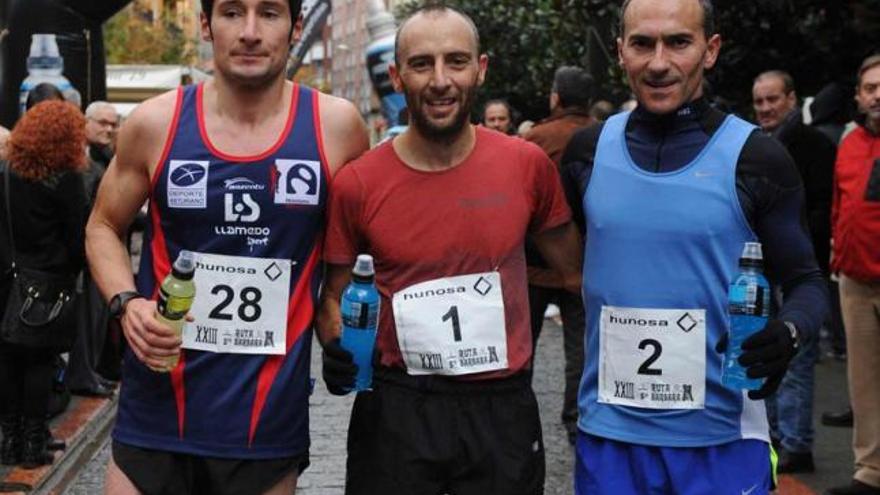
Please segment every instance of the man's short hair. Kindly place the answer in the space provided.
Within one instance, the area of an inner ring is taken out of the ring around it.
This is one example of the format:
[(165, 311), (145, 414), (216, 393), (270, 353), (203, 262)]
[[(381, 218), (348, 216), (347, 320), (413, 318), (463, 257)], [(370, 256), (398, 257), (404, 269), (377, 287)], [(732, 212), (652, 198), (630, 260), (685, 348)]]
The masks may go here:
[(422, 14), (430, 14), (453, 13), (458, 15), (466, 21), (473, 33), (476, 45), (476, 53), (479, 54), (481, 45), (479, 32), (472, 18), (461, 10), (445, 5), (442, 1), (428, 0), (425, 4), (410, 14), (399, 23), (395, 36), (395, 44), (394, 55), (395, 65), (400, 66), (399, 51), (399, 40), (404, 28), (409, 21), (416, 16)]
[(880, 54), (875, 54), (865, 58), (859, 68), (858, 75), (858, 84), (861, 85), (862, 79), (864, 73), (873, 68), (880, 65)]
[(109, 108), (115, 112), (118, 116), (118, 113), (113, 105), (105, 101), (98, 100), (94, 101), (88, 105), (85, 111), (85, 116), (88, 118), (95, 118), (95, 114), (103, 108)]
[[(295, 23), (297, 18), (300, 13), (302, 5), (302, 0), (288, 0), (289, 5), (291, 14), (292, 22)], [(214, 3), (215, 3), (215, 0), (201, 0), (201, 6), (202, 10), (210, 21)]]
[(781, 70), (769, 70), (761, 73), (753, 80), (753, 84), (763, 79), (772, 77), (780, 79), (783, 83), (783, 90), (785, 95), (791, 94), (795, 89), (793, 77), (788, 72)]
[(589, 73), (580, 67), (572, 66), (561, 66), (555, 72), (552, 91), (558, 94), (559, 99), (559, 103), (562, 108), (575, 107), (589, 108), (590, 103), (592, 99), (593, 79)]
[[(715, 15), (715, 10), (711, 0), (697, 0), (702, 9), (703, 15), (703, 31), (706, 39), (708, 40), (712, 35), (716, 34)], [(618, 28), (620, 37), (624, 36), (625, 26), (625, 13), (632, 0), (625, 0), (620, 11), (619, 24)]]

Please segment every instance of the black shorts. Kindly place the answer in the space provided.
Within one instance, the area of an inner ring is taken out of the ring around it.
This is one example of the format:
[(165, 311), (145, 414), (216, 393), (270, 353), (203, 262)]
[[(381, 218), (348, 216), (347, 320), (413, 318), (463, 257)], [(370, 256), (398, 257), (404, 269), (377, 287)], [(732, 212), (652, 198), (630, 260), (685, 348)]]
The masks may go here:
[(526, 373), (507, 379), (478, 382), (462, 382), (434, 376), (408, 376), (403, 371), (376, 369), (372, 392), (359, 393), (354, 404), (348, 436), (348, 456), (345, 494), (350, 495), (392, 494), (397, 495), (535, 495), (542, 494), (545, 475), (545, 456), (537, 403)]
[(264, 493), (292, 472), (302, 473), (309, 464), (308, 453), (298, 456), (265, 460), (248, 460), (215, 458), (140, 448), (113, 441), (112, 452), (114, 462), (143, 495), (256, 495)]

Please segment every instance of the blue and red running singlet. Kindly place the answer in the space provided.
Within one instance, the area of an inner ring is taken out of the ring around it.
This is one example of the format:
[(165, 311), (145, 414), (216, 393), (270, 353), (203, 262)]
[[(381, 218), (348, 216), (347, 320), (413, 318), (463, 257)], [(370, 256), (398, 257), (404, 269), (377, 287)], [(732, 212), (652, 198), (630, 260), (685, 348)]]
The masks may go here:
[(139, 292), (153, 297), (181, 249), (197, 252), (195, 320), (185, 331), (180, 363), (171, 373), (152, 372), (128, 350), (125, 356), (117, 421), (113, 434), (115, 440), (131, 446), (222, 458), (263, 459), (298, 455), (308, 450), (308, 407), (311, 328), (321, 277), (320, 257), (329, 176), (321, 142), (317, 92), (295, 85), (285, 131), (271, 148), (256, 156), (231, 156), (214, 148), (206, 132), (203, 107), (203, 85), (179, 88), (176, 109), (162, 157), (152, 179), (148, 224), (137, 282)]

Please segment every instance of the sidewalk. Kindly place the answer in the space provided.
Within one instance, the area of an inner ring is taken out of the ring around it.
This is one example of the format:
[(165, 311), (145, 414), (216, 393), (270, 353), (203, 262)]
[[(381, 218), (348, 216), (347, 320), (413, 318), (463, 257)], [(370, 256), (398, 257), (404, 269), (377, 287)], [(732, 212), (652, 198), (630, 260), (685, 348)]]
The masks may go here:
[(55, 454), (55, 462), (51, 465), (29, 470), (18, 467), (0, 466), (0, 493), (31, 494), (56, 494), (75, 479), (81, 469), (100, 447), (109, 430), (115, 410), (115, 399), (89, 398), (73, 396), (68, 409), (50, 422), (50, 428), (54, 436), (65, 441), (67, 445), (66, 449)]

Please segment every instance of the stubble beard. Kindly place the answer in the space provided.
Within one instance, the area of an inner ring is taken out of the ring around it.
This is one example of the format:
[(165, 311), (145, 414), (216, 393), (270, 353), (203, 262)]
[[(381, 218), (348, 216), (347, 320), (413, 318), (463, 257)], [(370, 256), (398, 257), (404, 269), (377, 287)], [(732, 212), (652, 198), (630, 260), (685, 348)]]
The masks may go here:
[[(476, 86), (464, 91), (460, 106), (451, 123), (444, 126), (438, 126), (431, 122), (424, 111), (419, 105), (419, 96), (405, 90), (404, 94), (409, 108), (419, 110), (411, 113), (411, 125), (417, 129), (422, 136), (429, 140), (441, 143), (448, 143), (452, 141), (462, 133), (468, 123), (476, 92)], [(421, 106), (428, 105), (422, 102)]]

